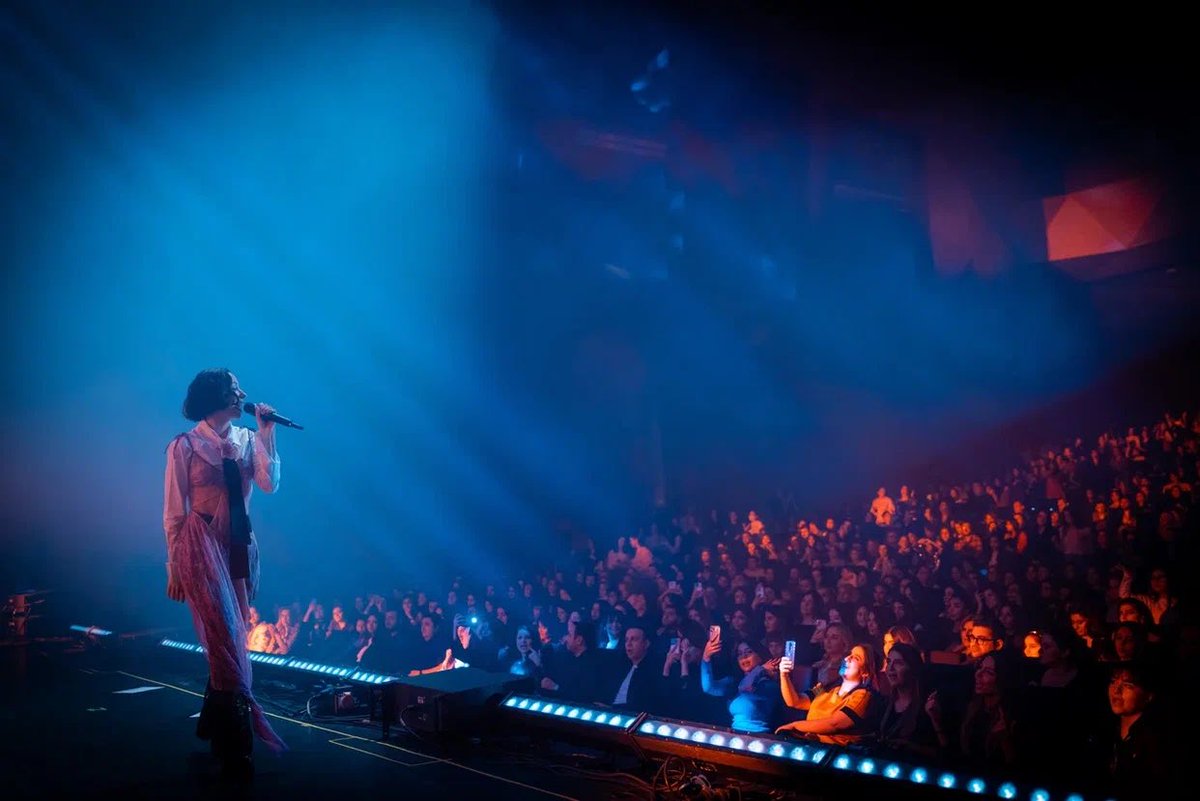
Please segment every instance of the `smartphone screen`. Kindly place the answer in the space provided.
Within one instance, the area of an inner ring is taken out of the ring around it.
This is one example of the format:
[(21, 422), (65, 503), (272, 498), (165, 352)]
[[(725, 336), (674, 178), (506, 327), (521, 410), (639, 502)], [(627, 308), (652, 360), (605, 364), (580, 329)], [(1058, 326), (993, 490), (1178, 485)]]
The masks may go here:
[(794, 660), (796, 651), (796, 641), (792, 640), (785, 641), (785, 651), (784, 655), (788, 658)]
[(721, 629), (719, 625), (711, 625), (709, 628), (709, 641), (711, 642), (719, 640), (721, 635)]
[(697, 591), (702, 591), (702, 583), (698, 581), (694, 584), (694, 589)]
[(670, 639), (670, 649), (673, 650), (679, 647), (680, 640), (677, 636)]

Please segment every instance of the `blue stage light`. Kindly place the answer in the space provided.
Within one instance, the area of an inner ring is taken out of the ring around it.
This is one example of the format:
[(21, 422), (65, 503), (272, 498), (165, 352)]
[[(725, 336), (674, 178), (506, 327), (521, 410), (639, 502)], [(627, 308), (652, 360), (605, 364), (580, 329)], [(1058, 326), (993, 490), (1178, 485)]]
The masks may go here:
[(983, 794), (986, 790), (986, 784), (982, 779), (974, 778), (969, 781), (967, 785), (967, 789), (970, 793), (977, 794)]
[(998, 788), (998, 795), (1004, 799), (1012, 799), (1016, 797), (1017, 793), (1017, 789), (1015, 785), (1010, 782), (1006, 782)]
[(938, 785), (946, 789), (953, 789), (956, 785), (956, 778), (953, 774), (947, 773), (940, 774), (938, 781)]
[(859, 772), (866, 774), (872, 774), (875, 772), (876, 766), (874, 761), (870, 759), (864, 759), (859, 762), (858, 768)]
[(833, 766), (838, 769), (848, 769), (851, 765), (851, 760), (849, 756), (845, 755), (839, 755), (833, 762)]
[(885, 767), (883, 771), (884, 776), (889, 779), (895, 779), (901, 777), (902, 770), (899, 765), (892, 763)]
[[(539, 713), (539, 716), (547, 716), (569, 720), (579, 724), (623, 728), (632, 727), (636, 720), (635, 716), (628, 716), (571, 704), (559, 704), (525, 696), (521, 694), (512, 694), (502, 702), (501, 707), (518, 712)], [(654, 733), (656, 724), (652, 721), (646, 721), (641, 728), (641, 732), (649, 734)]]
[(1050, 801), (1050, 795), (1048, 791), (1039, 788), (1032, 791), (1030, 797), (1030, 801)]
[(926, 770), (922, 768), (914, 768), (911, 772), (909, 777), (911, 782), (919, 784), (925, 784), (928, 780), (928, 774)]

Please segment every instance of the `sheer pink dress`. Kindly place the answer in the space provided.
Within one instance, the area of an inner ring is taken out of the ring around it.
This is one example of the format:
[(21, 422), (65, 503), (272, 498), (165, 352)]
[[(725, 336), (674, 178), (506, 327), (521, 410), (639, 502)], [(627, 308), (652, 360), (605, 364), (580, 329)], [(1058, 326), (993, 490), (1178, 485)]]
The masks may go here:
[(193, 430), (174, 439), (168, 447), (164, 497), (164, 518), (169, 562), (183, 588), (201, 644), (205, 647), (209, 662), (211, 687), (216, 690), (245, 694), (249, 698), (255, 732), (272, 751), (281, 752), (287, 748), (271, 726), (251, 691), (252, 674), (246, 647), (249, 603), (255, 597), (259, 578), (258, 542), (252, 533), (249, 548), (249, 578), (233, 580), (230, 571), (230, 543), (229, 500), (222, 469), (223, 458), (233, 458), (240, 466), (245, 501), (248, 507), (253, 484), (267, 493), (275, 492), (279, 483), (279, 462), (272, 433), (265, 435), (234, 425), (224, 439), (203, 420)]

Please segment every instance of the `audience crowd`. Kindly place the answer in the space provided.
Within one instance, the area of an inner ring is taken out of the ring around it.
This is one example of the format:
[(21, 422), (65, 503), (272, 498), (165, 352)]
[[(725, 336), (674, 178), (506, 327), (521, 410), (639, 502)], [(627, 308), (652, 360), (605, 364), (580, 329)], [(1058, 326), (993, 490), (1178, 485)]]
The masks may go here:
[(859, 513), (845, 517), (808, 517), (789, 507), (770, 515), (684, 511), (598, 549), (592, 541), (552, 568), (477, 588), (458, 580), (441, 592), (427, 588), (277, 608), (270, 623), (254, 614), (248, 646), (255, 651), (292, 654), (402, 676), (468, 665), (521, 676), (545, 696), (664, 714), (748, 732), (776, 732), (978, 771), (1083, 789), (1097, 783), (1127, 799), (1172, 785), (1190, 738), (1197, 700), (1185, 671), (1200, 650), (1200, 620), (1185, 582), (1196, 556), (1200, 416), (1184, 414), (1047, 450), (1000, 477), (937, 487), (880, 488)]

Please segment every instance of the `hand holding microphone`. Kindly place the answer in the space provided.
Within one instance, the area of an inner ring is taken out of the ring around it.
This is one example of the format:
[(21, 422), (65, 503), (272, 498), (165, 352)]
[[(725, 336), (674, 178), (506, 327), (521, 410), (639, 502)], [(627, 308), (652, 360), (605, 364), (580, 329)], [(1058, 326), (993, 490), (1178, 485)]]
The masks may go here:
[(274, 407), (261, 403), (247, 403), (242, 407), (246, 413), (255, 415), (260, 430), (270, 431), (273, 425), (276, 424), (303, 431), (303, 426), (296, 423), (291, 420), (276, 413)]

